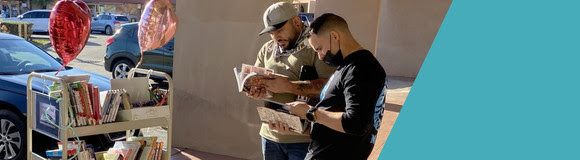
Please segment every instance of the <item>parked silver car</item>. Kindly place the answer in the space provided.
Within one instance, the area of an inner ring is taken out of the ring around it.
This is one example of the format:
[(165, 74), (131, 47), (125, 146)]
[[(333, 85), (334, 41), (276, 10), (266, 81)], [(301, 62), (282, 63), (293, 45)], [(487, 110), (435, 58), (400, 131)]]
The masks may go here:
[(49, 19), (51, 11), (52, 10), (33, 10), (25, 13), (17, 17), (9, 18), (5, 18), (1, 20), (6, 21), (21, 21), (26, 22), (33, 23), (33, 32), (48, 32), (49, 24)]
[(102, 14), (92, 19), (93, 20), (91, 26), (91, 31), (100, 31), (108, 35), (112, 35), (115, 31), (119, 29), (122, 24), (129, 23), (130, 21), (128, 17), (126, 16), (120, 15)]

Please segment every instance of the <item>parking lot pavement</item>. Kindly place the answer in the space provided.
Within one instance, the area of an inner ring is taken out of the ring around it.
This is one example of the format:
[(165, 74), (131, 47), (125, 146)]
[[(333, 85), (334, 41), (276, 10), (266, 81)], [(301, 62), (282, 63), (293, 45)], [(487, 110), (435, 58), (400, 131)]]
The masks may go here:
[[(86, 45), (79, 55), (73, 60), (69, 62), (68, 66), (89, 71), (103, 75), (110, 78), (112, 74), (104, 69), (104, 57), (106, 50), (106, 40), (111, 36), (109, 35), (102, 34), (94, 32), (89, 37), (89, 39)], [(47, 47), (49, 48), (43, 49), (54, 57), (58, 57), (57, 53), (56, 53), (52, 47)], [(49, 36), (45, 34), (35, 34), (31, 37), (36, 38), (48, 38)]]

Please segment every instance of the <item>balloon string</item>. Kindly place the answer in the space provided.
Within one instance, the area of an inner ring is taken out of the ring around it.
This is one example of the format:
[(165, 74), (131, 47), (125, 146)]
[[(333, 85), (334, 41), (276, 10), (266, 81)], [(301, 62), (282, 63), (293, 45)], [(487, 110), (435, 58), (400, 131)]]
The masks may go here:
[(140, 59), (138, 63), (135, 67), (136, 68), (138, 68), (142, 62), (143, 56), (143, 51), (141, 51), (141, 54)]
[(61, 68), (55, 73), (55, 76), (57, 76), (57, 74), (65, 67), (64, 63)]

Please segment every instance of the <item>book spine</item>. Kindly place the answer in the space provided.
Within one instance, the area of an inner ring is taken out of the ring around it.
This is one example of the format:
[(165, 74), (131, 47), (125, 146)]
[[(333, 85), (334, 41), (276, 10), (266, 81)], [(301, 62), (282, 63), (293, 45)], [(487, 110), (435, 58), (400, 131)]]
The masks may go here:
[(115, 104), (113, 110), (113, 115), (111, 120), (113, 123), (116, 119), (117, 113), (119, 109), (119, 107), (122, 101), (122, 94), (125, 93), (125, 90), (120, 90), (117, 95), (115, 99)]
[(93, 94), (94, 90), (93, 91), (94, 86), (93, 83), (86, 83), (86, 87), (85, 89), (88, 93), (89, 101), (90, 103), (89, 108), (90, 106), (92, 110), (91, 114), (92, 112), (93, 118), (93, 124), (97, 125), (96, 120), (96, 115), (95, 111), (96, 111), (94, 108), (94, 98)]
[(79, 88), (78, 86), (77, 90), (79, 94), (81, 102), (80, 103), (80, 104), (83, 110), (83, 113), (85, 117), (85, 121), (86, 125), (91, 125), (90, 122), (90, 113), (86, 105), (86, 98), (87, 98), (84, 92), (84, 90), (82, 85), (83, 84), (79, 82)]
[(92, 97), (90, 93), (89, 92), (88, 83), (87, 85), (86, 81), (82, 81), (81, 83), (82, 87), (81, 89), (82, 89), (85, 100), (85, 103), (84, 103), (89, 113), (89, 124), (94, 125), (96, 125), (94, 117), (95, 117), (95, 115), (93, 109), (91, 97)]
[(75, 101), (75, 105), (77, 109), (78, 113), (77, 118), (78, 116), (79, 122), (79, 126), (83, 126), (86, 125), (86, 120), (84, 111), (82, 107), (81, 99), (78, 91), (76, 90), (73, 91)]
[(110, 98), (112, 95), (112, 90), (108, 90), (106, 95), (102, 110), (101, 111), (102, 119), (103, 123), (107, 123), (107, 120), (106, 122), (108, 115), (107, 117), (108, 113), (108, 110), (109, 106)]
[(78, 115), (78, 111), (77, 113), (76, 108), (75, 106), (74, 108), (75, 102), (73, 94), (73, 90), (69, 87), (68, 86), (69, 96), (69, 118), (72, 123), (72, 126), (75, 127), (78, 125), (78, 117), (75, 115)]
[(96, 116), (96, 120), (97, 124), (102, 124), (100, 110), (100, 92), (98, 87), (96, 85), (93, 89), (93, 105), (95, 109)]

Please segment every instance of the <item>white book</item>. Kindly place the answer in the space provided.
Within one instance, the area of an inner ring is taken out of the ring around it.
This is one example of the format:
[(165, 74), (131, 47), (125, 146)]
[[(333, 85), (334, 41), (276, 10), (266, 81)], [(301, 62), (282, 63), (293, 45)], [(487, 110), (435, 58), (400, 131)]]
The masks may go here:
[(103, 108), (101, 110), (101, 114), (103, 118), (103, 123), (107, 123), (108, 117), (108, 113), (111, 100), (112, 95), (113, 97), (113, 92), (114, 91), (111, 90), (107, 91), (107, 92), (103, 106)]
[(115, 97), (114, 103), (112, 111), (112, 116), (110, 120), (110, 122), (114, 122), (116, 119), (117, 113), (119, 109), (119, 107), (122, 101), (122, 94), (126, 91), (122, 90), (118, 90), (117, 95)]
[(70, 102), (69, 110), (71, 110), (72, 111), (68, 113), (72, 115), (69, 115), (69, 117), (70, 117), (74, 127), (80, 126), (79, 122), (80, 122), (78, 109), (77, 110), (76, 103), (75, 96), (74, 96), (72, 88), (69, 87), (69, 92)]
[(137, 155), (137, 150), (138, 152), (141, 146), (141, 143), (136, 141), (118, 141), (114, 144), (113, 148), (118, 149), (131, 149), (133, 152), (130, 154), (129, 159), (131, 160), (135, 160)]

